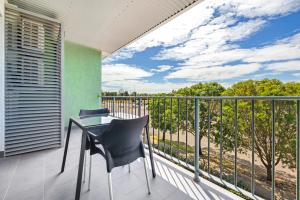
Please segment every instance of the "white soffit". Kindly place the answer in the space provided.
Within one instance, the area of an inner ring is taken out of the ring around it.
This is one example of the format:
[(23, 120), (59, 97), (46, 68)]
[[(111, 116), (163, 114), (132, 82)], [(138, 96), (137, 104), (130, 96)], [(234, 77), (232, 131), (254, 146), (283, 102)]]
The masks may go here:
[(203, 0), (87, 0), (8, 0), (8, 3), (16, 5), (20, 8), (44, 15), (60, 20), (64, 24), (65, 34), (65, 39), (87, 46), (98, 49), (103, 51), (104, 55), (110, 54), (123, 47), (145, 34), (154, 29)]

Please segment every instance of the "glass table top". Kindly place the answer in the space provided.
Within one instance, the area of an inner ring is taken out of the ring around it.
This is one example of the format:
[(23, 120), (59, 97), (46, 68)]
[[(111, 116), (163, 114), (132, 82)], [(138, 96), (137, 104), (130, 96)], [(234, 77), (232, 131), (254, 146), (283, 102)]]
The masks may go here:
[(94, 126), (108, 124), (114, 119), (130, 119), (137, 118), (137, 116), (136, 115), (126, 114), (124, 116), (124, 113), (115, 113), (114, 116), (106, 114), (96, 115), (88, 116), (84, 116), (80, 117), (78, 116), (72, 117), (73, 120), (80, 125), (84, 127)]

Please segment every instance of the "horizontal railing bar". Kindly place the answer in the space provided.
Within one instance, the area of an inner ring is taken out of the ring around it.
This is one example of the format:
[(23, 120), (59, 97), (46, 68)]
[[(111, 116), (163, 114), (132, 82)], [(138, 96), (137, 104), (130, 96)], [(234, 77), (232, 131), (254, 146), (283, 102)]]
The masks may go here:
[(213, 100), (227, 99), (231, 99), (236, 100), (234, 99), (241, 100), (300, 100), (300, 96), (102, 96), (102, 98), (144, 98), (162, 98), (189, 99), (194, 99)]

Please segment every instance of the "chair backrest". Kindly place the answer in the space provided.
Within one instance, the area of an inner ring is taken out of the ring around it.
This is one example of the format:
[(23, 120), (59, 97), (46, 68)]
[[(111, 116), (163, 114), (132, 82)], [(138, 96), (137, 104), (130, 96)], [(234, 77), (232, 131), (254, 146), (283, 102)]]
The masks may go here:
[(109, 114), (110, 112), (108, 108), (102, 108), (100, 109), (96, 109), (90, 110), (84, 109), (80, 109), (79, 115), (80, 117), (85, 116), (99, 115), (104, 114)]
[(113, 157), (116, 157), (126, 155), (126, 153), (133, 151), (140, 147), (141, 143), (141, 135), (143, 131), (144, 127), (148, 126), (149, 117), (147, 114), (146, 116), (139, 118), (122, 120), (124, 119), (116, 119), (112, 120), (110, 124), (106, 130), (103, 134), (102, 139), (102, 144), (110, 153)]

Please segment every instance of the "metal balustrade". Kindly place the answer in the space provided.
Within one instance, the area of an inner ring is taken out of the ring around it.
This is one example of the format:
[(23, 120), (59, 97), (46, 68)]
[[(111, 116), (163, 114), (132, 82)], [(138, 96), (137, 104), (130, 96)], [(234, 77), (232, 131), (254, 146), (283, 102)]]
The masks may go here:
[[(123, 118), (131, 118), (137, 116), (143, 116), (148, 114), (150, 117), (150, 130), (152, 143), (154, 152), (177, 163), (194, 172), (194, 180), (199, 182), (199, 176), (205, 177), (214, 182), (239, 192), (248, 197), (258, 199), (263, 198), (276, 199), (276, 173), (275, 169), (276, 143), (276, 133), (278, 126), (276, 123), (276, 107), (279, 102), (288, 102), (296, 116), (294, 121), (289, 123), (295, 125), (296, 157), (296, 173), (295, 190), (293, 194), (296, 199), (300, 199), (300, 141), (300, 97), (290, 96), (185, 96), (101, 96), (102, 106), (110, 109), (112, 115)], [(256, 125), (256, 107), (259, 102), (269, 103), (270, 107), (271, 142), (272, 176), (270, 188), (270, 196), (266, 196), (262, 197), (256, 193), (256, 168), (255, 161), (257, 146), (255, 139), (256, 135), (255, 131)], [(238, 140), (240, 136), (239, 123), (249, 123), (250, 149), (251, 159), (249, 189), (241, 188), (238, 181), (238, 155), (239, 149)], [(229, 125), (224, 123), (224, 119), (229, 117), (224, 115), (224, 109), (229, 109), (233, 110), (231, 127), (233, 135), (232, 141), (233, 151), (233, 167), (232, 180), (228, 180), (228, 176), (224, 177), (224, 162), (226, 162), (224, 155), (224, 139), (229, 136), (224, 136), (224, 128)], [(205, 159), (201, 158), (200, 152), (201, 148), (199, 141), (200, 135), (206, 132), (207, 144), (207, 155)], [(212, 145), (218, 146), (218, 153), (219, 165), (217, 170), (215, 165), (212, 166)], [(249, 119), (243, 119), (241, 115), (246, 113), (239, 113), (239, 104), (245, 103), (249, 115)], [(217, 132), (219, 136), (217, 145), (213, 144), (213, 137)], [(193, 135), (193, 145), (191, 145), (189, 134)], [(189, 158), (191, 153), (193, 154), (193, 161)], [(205, 131), (203, 128), (205, 123)], [(166, 138), (168, 134), (168, 141)]]

